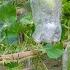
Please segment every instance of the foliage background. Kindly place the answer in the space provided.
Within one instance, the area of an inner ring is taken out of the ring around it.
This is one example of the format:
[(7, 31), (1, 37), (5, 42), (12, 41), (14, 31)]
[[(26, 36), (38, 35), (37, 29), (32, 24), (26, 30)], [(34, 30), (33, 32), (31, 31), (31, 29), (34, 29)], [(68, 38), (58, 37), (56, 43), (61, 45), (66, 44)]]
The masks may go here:
[[(38, 51), (42, 51), (44, 53), (47, 51), (49, 57), (52, 58), (52, 57), (56, 59), (57, 58), (61, 56), (63, 52), (63, 46), (64, 42), (69, 40), (70, 38), (70, 1), (68, 0), (62, 0), (62, 13), (61, 17), (62, 31), (62, 37), (61, 42), (54, 45), (47, 44), (47, 45), (43, 43), (42, 44), (38, 44), (33, 41), (32, 37), (31, 37), (33, 32), (35, 28), (32, 18), (31, 10), (29, 0), (28, 1), (24, 0), (12, 0), (14, 1), (8, 0), (4, 0), (0, 1), (0, 55), (8, 54), (9, 52), (9, 54), (22, 51), (23, 49), (24, 51), (37, 49)], [(11, 62), (5, 62), (5, 64), (4, 64), (7, 68), (7, 70), (21, 70), (25, 67), (22, 66), (26, 66), (22, 63), (14, 62), (15, 63)], [(42, 61), (43, 61), (41, 57), (43, 56), (41, 56), (34, 59), (31, 59), (36, 67), (37, 67), (37, 69), (35, 70), (42, 70), (41, 66), (42, 67), (44, 66), (42, 66), (43, 64), (39, 62)], [(16, 15), (16, 8), (21, 9), (19, 8), (24, 8), (20, 10), (24, 11), (23, 12), (23, 13), (20, 11), (23, 15), (19, 15), (18, 13), (19, 16)], [(53, 46), (54, 46), (54, 48), (50, 48)], [(43, 69), (45, 68), (46, 70), (45, 66), (45, 64)], [(46, 59), (45, 55), (43, 59), (45, 58)], [(40, 66), (41, 67), (38, 67), (36, 66)], [(53, 54), (50, 53), (54, 52), (53, 53)], [(57, 53), (57, 54), (54, 53), (58, 52)], [(6, 3), (9, 2), (8, 4)], [(35, 63), (38, 62), (40, 63)], [(24, 39), (23, 37), (24, 35)], [(22, 36), (22, 40), (21, 38)], [(18, 61), (20, 61), (19, 59)]]

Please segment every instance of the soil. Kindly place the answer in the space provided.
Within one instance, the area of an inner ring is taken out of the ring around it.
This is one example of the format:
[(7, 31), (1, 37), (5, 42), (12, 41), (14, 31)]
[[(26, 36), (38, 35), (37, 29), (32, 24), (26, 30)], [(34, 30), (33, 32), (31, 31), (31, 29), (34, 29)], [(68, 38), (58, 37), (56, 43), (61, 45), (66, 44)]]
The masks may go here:
[[(47, 66), (48, 70), (62, 70), (62, 59), (60, 58), (56, 60), (51, 59), (47, 59), (45, 62), (46, 66)], [(47, 62), (46, 63), (46, 61), (47, 61)]]

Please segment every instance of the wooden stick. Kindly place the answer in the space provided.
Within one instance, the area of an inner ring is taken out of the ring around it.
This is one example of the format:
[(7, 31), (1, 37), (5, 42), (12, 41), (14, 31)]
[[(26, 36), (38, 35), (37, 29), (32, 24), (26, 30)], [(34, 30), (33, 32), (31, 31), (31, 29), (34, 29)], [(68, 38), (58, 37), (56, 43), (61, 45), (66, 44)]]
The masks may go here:
[(16, 53), (12, 54), (2, 55), (0, 57), (0, 61), (7, 60), (15, 60), (25, 58), (31, 56), (37, 55), (38, 53), (38, 51), (33, 52), (35, 51), (24, 51), (26, 52), (23, 51), (21, 52)]

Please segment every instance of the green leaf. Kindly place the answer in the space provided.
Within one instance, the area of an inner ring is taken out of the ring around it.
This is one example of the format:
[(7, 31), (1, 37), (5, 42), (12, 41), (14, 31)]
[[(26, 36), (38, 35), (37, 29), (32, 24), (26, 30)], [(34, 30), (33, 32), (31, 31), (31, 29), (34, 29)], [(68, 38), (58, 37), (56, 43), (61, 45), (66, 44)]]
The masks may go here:
[(12, 33), (13, 33), (17, 34), (21, 32), (22, 28), (22, 25), (19, 23), (14, 23), (16, 24), (12, 24), (9, 28), (8, 26), (7, 33), (11, 34)]
[(49, 58), (57, 59), (58, 58), (63, 54), (64, 50), (61, 44), (56, 44), (52, 47), (47, 48), (47, 50), (46, 51)]
[(8, 34), (6, 37), (5, 41), (10, 45), (17, 44), (18, 40), (18, 38), (17, 34)]
[(16, 18), (16, 9), (15, 5), (14, 5), (11, 3), (5, 3), (1, 5), (0, 8), (0, 20), (12, 22), (17, 20), (15, 20)]
[(58, 44), (52, 45), (53, 44), (48, 44), (41, 48), (40, 47), (40, 51), (42, 51), (42, 53), (47, 53), (48, 57), (51, 58), (56, 59), (60, 57), (63, 53), (64, 52), (64, 48), (63, 48), (62, 44), (56, 43)]

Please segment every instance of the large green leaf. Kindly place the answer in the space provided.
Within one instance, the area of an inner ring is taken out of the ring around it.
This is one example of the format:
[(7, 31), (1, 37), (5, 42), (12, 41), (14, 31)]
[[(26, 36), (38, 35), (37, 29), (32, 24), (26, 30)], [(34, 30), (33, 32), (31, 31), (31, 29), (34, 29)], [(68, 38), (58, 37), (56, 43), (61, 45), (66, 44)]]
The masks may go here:
[(64, 50), (62, 45), (60, 44), (51, 45), (53, 44), (48, 44), (44, 46), (45, 47), (40, 48), (40, 51), (44, 52), (42, 53), (47, 53), (48, 57), (50, 58), (57, 59), (58, 58), (63, 54)]
[(4, 2), (4, 3), (0, 5), (0, 20), (3, 21), (1, 20), (11, 22), (17, 21), (15, 20), (16, 18), (16, 9), (15, 5), (11, 4), (13, 3), (8, 2)]
[(46, 49), (48, 57), (55, 59), (59, 58), (62, 54), (63, 54), (64, 50), (61, 44), (55, 44), (55, 45), (51, 47), (47, 47), (47, 49)]

